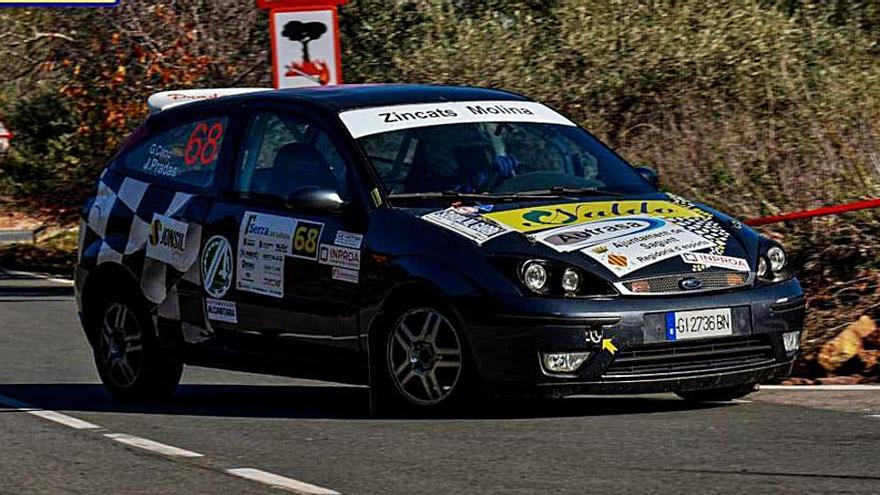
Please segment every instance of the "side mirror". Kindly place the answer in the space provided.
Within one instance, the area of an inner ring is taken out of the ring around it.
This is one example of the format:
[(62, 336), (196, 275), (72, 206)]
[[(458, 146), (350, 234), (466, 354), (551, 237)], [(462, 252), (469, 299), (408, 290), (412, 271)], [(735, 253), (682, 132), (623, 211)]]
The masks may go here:
[(644, 179), (650, 183), (654, 188), (659, 188), (660, 179), (659, 174), (654, 168), (646, 166), (639, 166), (635, 168), (636, 172)]
[(289, 206), (299, 208), (322, 212), (333, 213), (337, 213), (343, 211), (347, 204), (339, 195), (335, 190), (317, 187), (301, 187), (292, 191), (288, 198), (287, 202)]

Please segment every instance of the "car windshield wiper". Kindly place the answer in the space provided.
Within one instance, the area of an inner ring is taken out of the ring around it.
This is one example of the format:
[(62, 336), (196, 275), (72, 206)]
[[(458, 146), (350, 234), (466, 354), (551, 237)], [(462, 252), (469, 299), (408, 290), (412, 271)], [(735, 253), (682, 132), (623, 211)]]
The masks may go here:
[[(424, 200), (451, 199), (456, 200), (511, 201), (525, 199), (529, 199), (529, 195), (523, 194), (502, 194), (480, 193), (466, 193), (448, 190), (447, 191), (431, 192), (401, 193), (392, 193), (387, 196), (389, 200)], [(537, 198), (544, 197), (543, 195), (536, 195), (532, 198)]]
[(447, 191), (403, 193), (393, 193), (388, 195), (388, 199), (431, 199), (442, 198), (465, 199), (478, 199), (495, 198), (492, 195), (484, 193), (465, 193), (449, 190)]
[(596, 188), (570, 188), (557, 186), (553, 186), (547, 189), (523, 191), (521, 192), (515, 193), (515, 196), (538, 196), (571, 195), (605, 196), (612, 196), (617, 197), (624, 196), (624, 194), (603, 190)]

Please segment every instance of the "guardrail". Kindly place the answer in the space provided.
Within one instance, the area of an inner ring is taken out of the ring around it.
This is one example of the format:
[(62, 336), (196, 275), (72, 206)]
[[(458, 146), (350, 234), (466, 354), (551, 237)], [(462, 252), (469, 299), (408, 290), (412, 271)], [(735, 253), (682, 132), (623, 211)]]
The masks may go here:
[(742, 222), (750, 226), (757, 226), (775, 223), (806, 219), (821, 216), (833, 215), (853, 211), (876, 208), (880, 208), (880, 199), (860, 201), (839, 205), (818, 208), (785, 214), (754, 218), (746, 219)]

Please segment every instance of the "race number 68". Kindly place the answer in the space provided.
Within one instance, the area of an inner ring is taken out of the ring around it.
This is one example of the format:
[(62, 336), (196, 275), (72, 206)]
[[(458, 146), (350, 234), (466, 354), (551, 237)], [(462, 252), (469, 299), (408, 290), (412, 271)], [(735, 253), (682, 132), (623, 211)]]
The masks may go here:
[(224, 129), (222, 123), (215, 123), (209, 128), (206, 123), (199, 123), (191, 134), (187, 143), (184, 153), (184, 161), (187, 166), (192, 166), (199, 162), (205, 166), (210, 165), (216, 159), (220, 149), (220, 140), (223, 135)]

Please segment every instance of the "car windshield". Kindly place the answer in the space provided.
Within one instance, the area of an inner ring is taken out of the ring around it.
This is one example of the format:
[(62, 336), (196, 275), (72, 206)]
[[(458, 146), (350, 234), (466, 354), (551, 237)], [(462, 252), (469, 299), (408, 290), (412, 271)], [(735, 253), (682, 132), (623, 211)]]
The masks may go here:
[(648, 193), (655, 191), (634, 169), (583, 129), (570, 125), (530, 122), (469, 122), (418, 127), (382, 132), (360, 137), (358, 141), (391, 195), (450, 192), (494, 195), (604, 192), (622, 194)]

